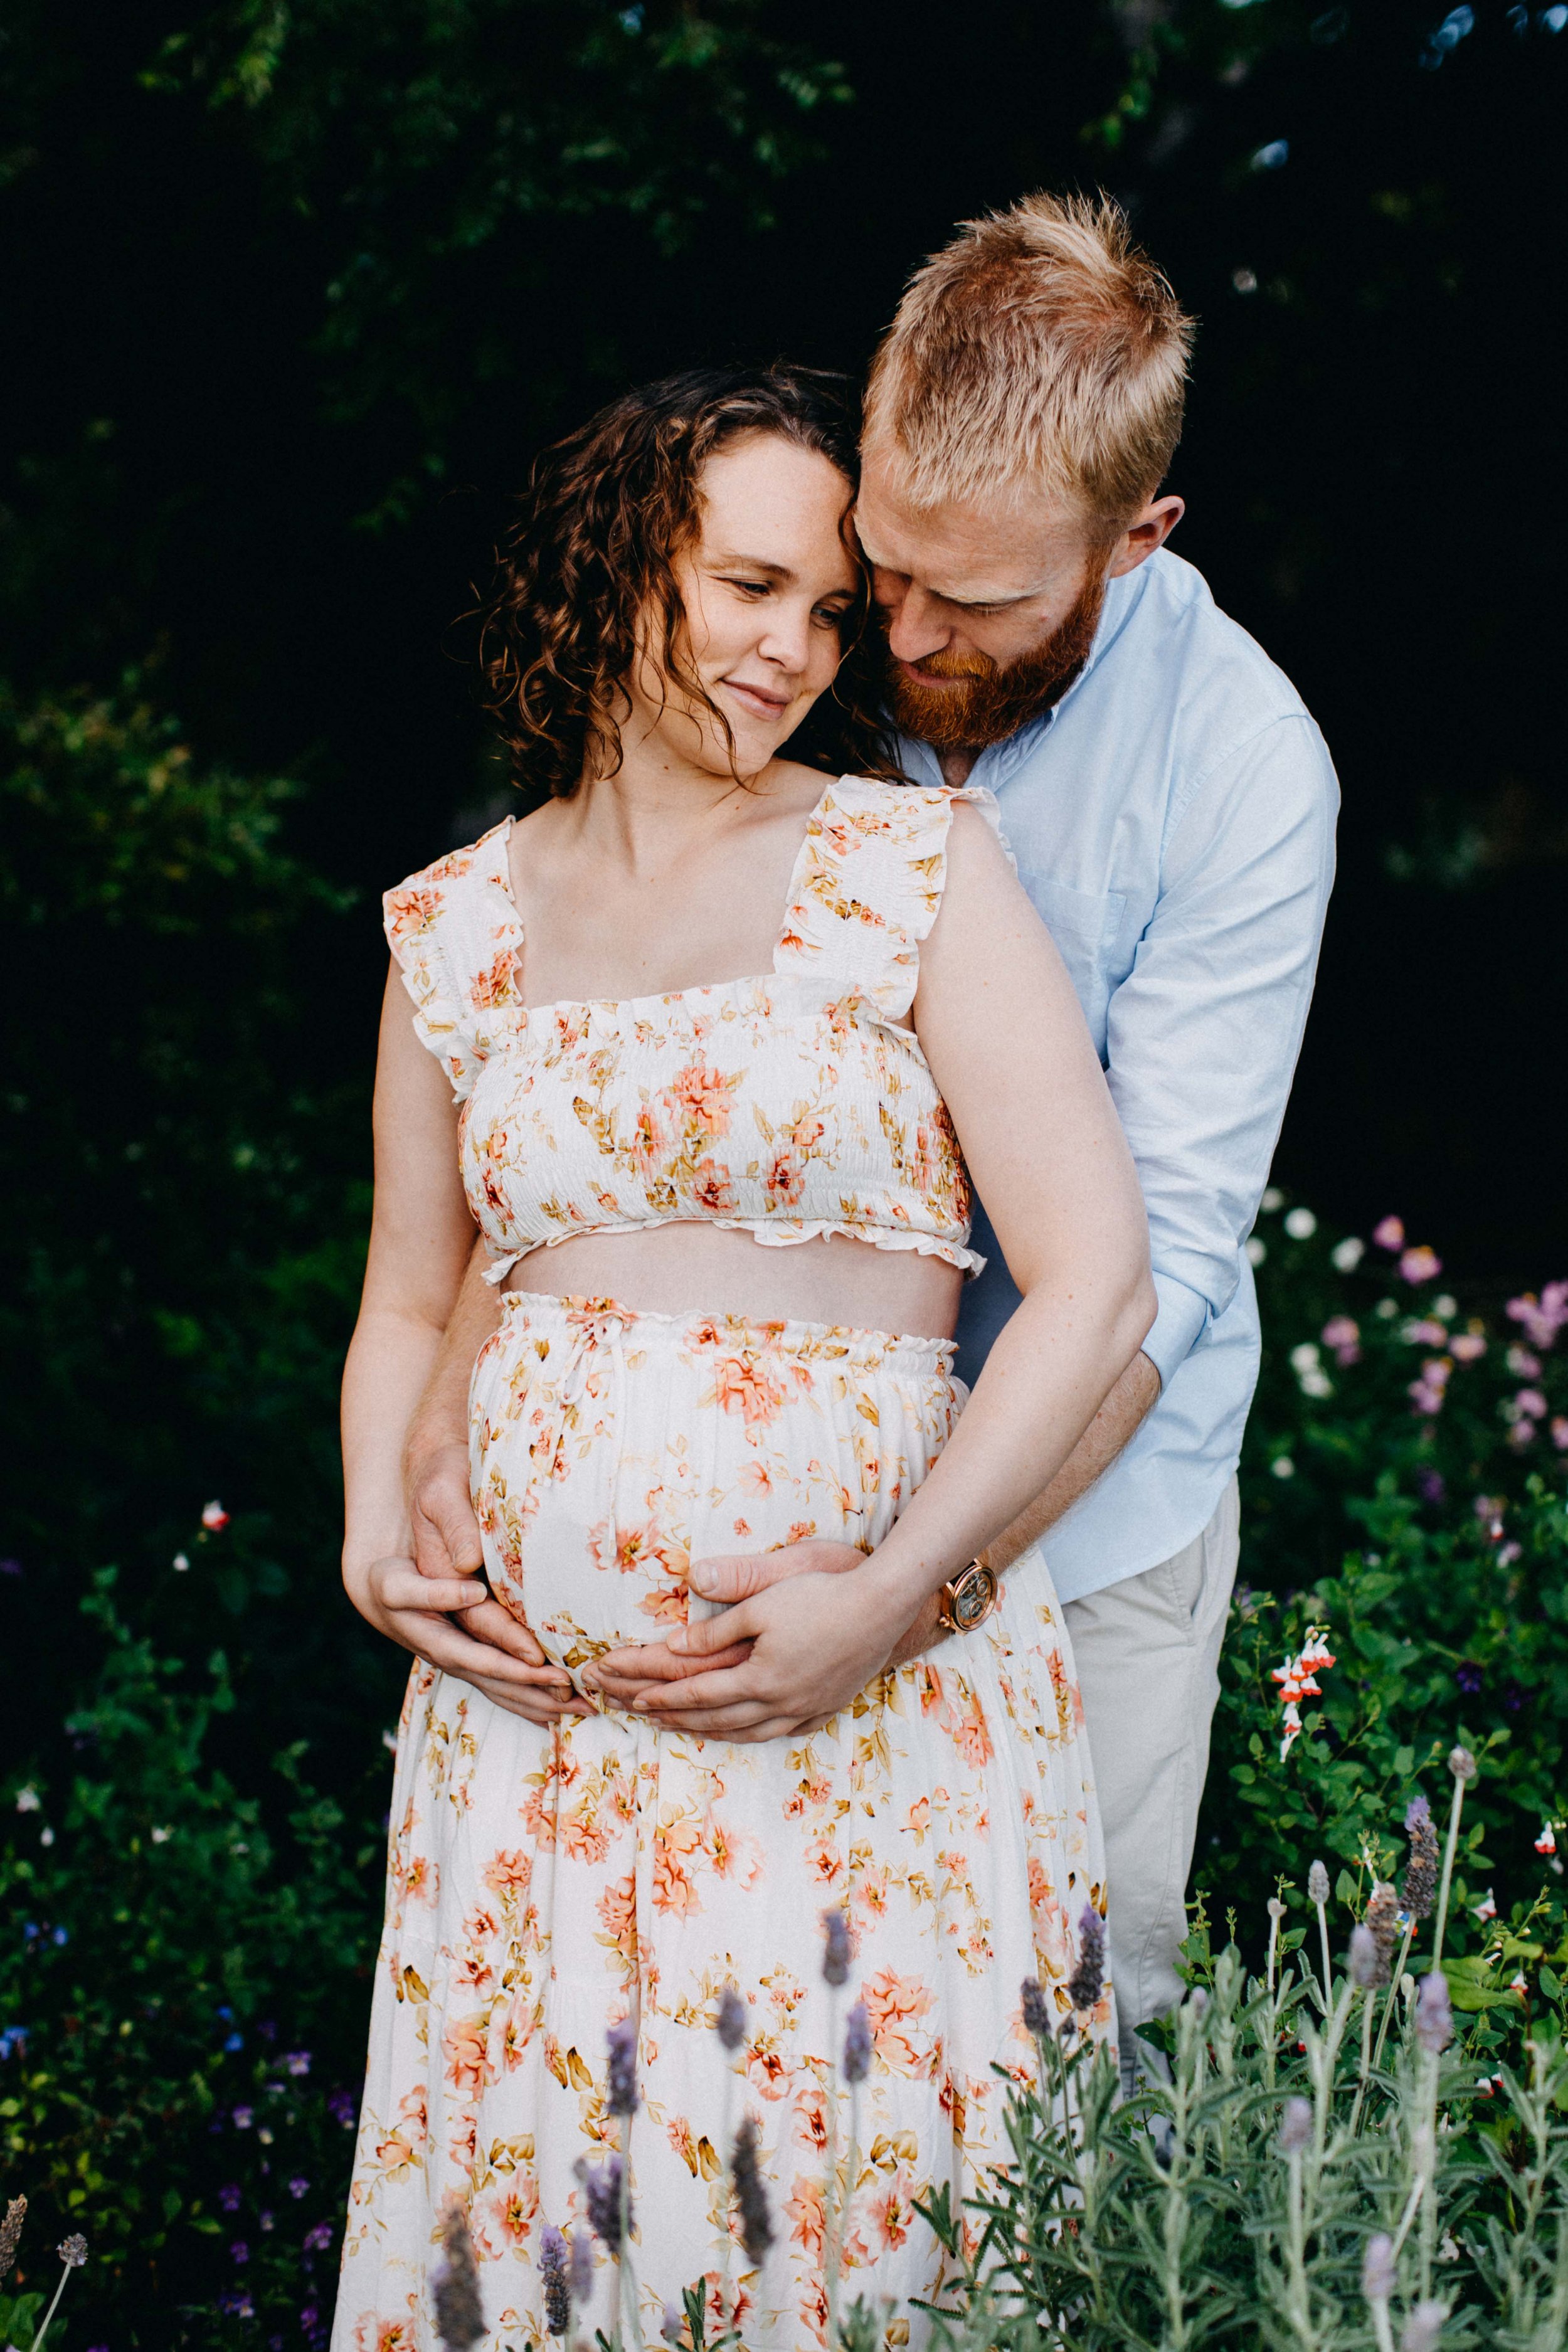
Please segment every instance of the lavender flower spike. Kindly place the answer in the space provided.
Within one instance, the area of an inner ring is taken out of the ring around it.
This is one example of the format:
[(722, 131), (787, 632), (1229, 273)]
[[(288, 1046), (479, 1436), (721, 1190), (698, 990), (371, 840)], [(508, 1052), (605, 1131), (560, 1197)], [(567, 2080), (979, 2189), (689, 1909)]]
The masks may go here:
[(584, 2312), (593, 2300), (595, 2283), (595, 2265), (590, 2231), (579, 2229), (574, 2231), (569, 2249), (568, 2283), (573, 2301), (580, 2313)]
[(1330, 1882), (1327, 1869), (1321, 1860), (1314, 1860), (1310, 1867), (1307, 1884), (1309, 1899), (1316, 1908), (1325, 1906), (1330, 1897)]
[(446, 2262), (433, 2280), (432, 2295), (437, 2336), (446, 2352), (467, 2352), (486, 2335), (476, 2257), (464, 2207), (459, 2197), (450, 2196), (444, 2206), (441, 2232)]
[(1373, 1984), (1380, 1987), (1389, 1984), (1398, 1926), (1399, 1904), (1397, 1893), (1392, 1884), (1380, 1881), (1373, 1888), (1368, 1902), (1363, 1922), (1373, 1940), (1376, 1957), (1376, 1972), (1373, 1979)]
[(744, 2117), (736, 2134), (731, 2157), (731, 2173), (735, 2200), (740, 2214), (742, 2242), (748, 2260), (754, 2268), (762, 2264), (773, 2240), (774, 2232), (764, 2184), (758, 2161), (758, 2126), (753, 2117)]
[(868, 2011), (862, 2001), (855, 2005), (847, 2017), (843, 2058), (843, 2071), (846, 2081), (853, 2085), (864, 2082), (869, 2070), (872, 2052), (872, 2041)]
[(1037, 2039), (1050, 2032), (1051, 2020), (1045, 1992), (1037, 1979), (1031, 1977), (1024, 1979), (1020, 1989), (1022, 2017), (1026, 2031)]
[(8, 2273), (14, 2262), (27, 2207), (26, 2195), (8, 2200), (4, 2220), (0, 2224), (0, 2279)]
[(549, 2334), (563, 2337), (568, 2333), (571, 2316), (571, 2300), (566, 2273), (567, 2247), (563, 2234), (556, 2228), (547, 2226), (542, 2232), (538, 2265), (542, 2284), (543, 2311)]
[(822, 1972), (824, 1979), (830, 1987), (839, 1988), (847, 1981), (852, 1955), (847, 1915), (841, 1909), (835, 1909), (824, 1914), (825, 1948)]
[(68, 2268), (81, 2267), (88, 2260), (88, 2245), (85, 2237), (79, 2233), (71, 2233), (57, 2248), (58, 2256)]
[(744, 2044), (747, 2026), (747, 2004), (736, 1988), (731, 1984), (725, 1987), (719, 1999), (716, 2024), (718, 2036), (723, 2048), (731, 2054), (737, 2053)]
[(1448, 1769), (1455, 1780), (1462, 1784), (1467, 1783), (1475, 1778), (1478, 1770), (1477, 1760), (1470, 1751), (1461, 1746), (1457, 1746), (1450, 1751), (1447, 1760)]
[(1308, 2146), (1312, 2137), (1313, 2113), (1310, 2101), (1294, 2095), (1286, 2102), (1278, 2144), (1280, 2154), (1288, 2156), (1299, 2153)]
[(1076, 1969), (1068, 1981), (1067, 1992), (1074, 2011), (1081, 2014), (1095, 2010), (1104, 1988), (1106, 1940), (1104, 1921), (1092, 1905), (1086, 1905), (1079, 1917), (1079, 1956)]
[(622, 2158), (613, 2154), (600, 2168), (591, 2169), (585, 2158), (579, 2158), (574, 2170), (584, 2189), (589, 2224), (611, 2255), (618, 2258), (621, 2249), (621, 2199)]
[(612, 2116), (624, 2118), (634, 2115), (637, 2107), (637, 2029), (635, 2021), (629, 2018), (607, 2030), (608, 2068), (607, 2112)]
[(667, 2302), (664, 2306), (660, 2330), (662, 2342), (673, 2347), (683, 2347), (686, 2341), (685, 2322), (683, 2315), (673, 2304)]
[(1401, 2352), (1435, 2352), (1447, 2316), (1447, 2307), (1434, 2300), (1426, 2300), (1415, 2305), (1401, 2337)]
[(1405, 1826), (1409, 1840), (1409, 1856), (1404, 1882), (1405, 1903), (1413, 1921), (1421, 1921), (1431, 1914), (1436, 1892), (1439, 1861), (1438, 1839), (1426, 1798), (1417, 1794), (1407, 1810)]
[(1353, 1983), (1362, 1990), (1371, 1990), (1377, 1982), (1378, 1954), (1374, 1938), (1367, 1927), (1359, 1924), (1352, 1930), (1348, 1957), (1348, 1972)]
[(1392, 2238), (1385, 2233), (1377, 2233), (1369, 2240), (1364, 2252), (1362, 2276), (1362, 2292), (1368, 2304), (1386, 2304), (1394, 2294), (1396, 2284), (1396, 2268)]
[(1454, 2029), (1450, 1995), (1446, 1978), (1440, 1971), (1435, 1971), (1422, 1979), (1418, 1991), (1415, 2021), (1415, 2037), (1422, 2049), (1434, 2056), (1441, 2052), (1452, 2039)]

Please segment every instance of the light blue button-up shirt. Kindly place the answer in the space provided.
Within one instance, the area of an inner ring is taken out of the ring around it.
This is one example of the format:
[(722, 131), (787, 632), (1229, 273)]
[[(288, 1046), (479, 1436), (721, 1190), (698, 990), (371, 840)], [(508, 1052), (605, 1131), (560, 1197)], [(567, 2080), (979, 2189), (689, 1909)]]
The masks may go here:
[[(1256, 1295), (1245, 1247), (1268, 1176), (1303, 1033), (1332, 877), (1337, 782), (1322, 737), (1289, 682), (1238, 625), (1221, 613), (1194, 567), (1164, 549), (1110, 584), (1089, 662), (1054, 711), (980, 756), (971, 780), (995, 792), (1023, 884), (1055, 937), (1079, 995), (1137, 1164), (1149, 1217), (1158, 1318), (1142, 1345), (1163, 1381), (1159, 1400), (1121, 1455), (1044, 1539), (1061, 1597), (1079, 1598), (1163, 1561), (1204, 1529), (1236, 1467), (1261, 1351)], [(986, 1217), (977, 1210), (974, 1243), (991, 1263), (966, 1289), (959, 1327), (960, 1373), (973, 1382), (995, 1335), (1019, 1301)], [(925, 782), (942, 781), (930, 748), (905, 743), (908, 772)]]

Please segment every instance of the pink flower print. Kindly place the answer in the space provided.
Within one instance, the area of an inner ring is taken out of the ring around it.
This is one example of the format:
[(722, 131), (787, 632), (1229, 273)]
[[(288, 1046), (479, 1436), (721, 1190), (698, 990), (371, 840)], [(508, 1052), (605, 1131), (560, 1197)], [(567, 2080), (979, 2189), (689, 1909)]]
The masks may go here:
[(748, 1429), (760, 1428), (775, 1419), (787, 1400), (787, 1390), (766, 1373), (753, 1357), (747, 1355), (722, 1359), (715, 1369), (715, 1386), (710, 1400), (727, 1412), (740, 1412)]
[(635, 1873), (630, 1872), (611, 1883), (600, 1896), (596, 1908), (607, 1938), (615, 1948), (629, 1958), (635, 1953), (637, 1916)]
[(701, 1823), (694, 1815), (675, 1815), (660, 1823), (655, 1832), (652, 1900), (655, 1909), (685, 1917), (701, 1910), (702, 1906), (689, 1863), (701, 1846)]
[(1372, 1238), (1376, 1245), (1391, 1253), (1396, 1253), (1404, 1247), (1405, 1229), (1401, 1219), (1393, 1214), (1384, 1218), (1373, 1230)]
[(1568, 1322), (1568, 1281), (1556, 1281), (1547, 1285), (1540, 1296), (1530, 1292), (1509, 1301), (1505, 1309), (1510, 1318), (1522, 1325), (1533, 1346), (1544, 1351), (1552, 1349), (1560, 1331)]
[(784, 2096), (788, 2088), (788, 2073), (784, 2057), (775, 2050), (753, 2046), (747, 2057), (744, 2067), (745, 2078), (759, 2096), (771, 2102), (776, 2102)]
[(497, 955), (488, 968), (476, 974), (469, 987), (470, 1007), (477, 1011), (488, 1010), (511, 1003), (513, 998), (514, 961), (511, 950), (503, 950)]
[(708, 1214), (717, 1217), (735, 1214), (738, 1203), (737, 1198), (729, 1171), (709, 1156), (696, 1163), (690, 1188), (692, 1203)]
[(388, 934), (395, 946), (405, 942), (431, 928), (438, 916), (442, 902), (440, 892), (427, 889), (401, 889), (388, 894), (385, 911)]
[(1417, 1245), (1404, 1251), (1399, 1261), (1399, 1272), (1405, 1280), (1414, 1286), (1434, 1279), (1442, 1270), (1441, 1261), (1428, 1245)]
[(926, 2037), (916, 2033), (917, 2021), (927, 2015), (934, 2006), (933, 1994), (919, 1977), (900, 1975), (891, 1969), (883, 1969), (863, 1985), (862, 1993), (878, 2056), (892, 2072), (917, 2079), (929, 2072), (929, 2051), (921, 2047)]
[(742, 1073), (727, 1076), (717, 1068), (694, 1065), (678, 1073), (665, 1093), (664, 1099), (687, 1126), (694, 1127), (706, 1135), (716, 1138), (727, 1132), (731, 1116), (731, 1096), (740, 1083)]
[(527, 1893), (531, 1879), (532, 1864), (531, 1857), (522, 1850), (500, 1850), (494, 1854), (482, 1874), (483, 1883), (505, 1903)]
[(1342, 1366), (1352, 1364), (1360, 1359), (1359, 1327), (1351, 1317), (1341, 1315), (1333, 1318), (1323, 1327), (1321, 1336), (1322, 1343), (1332, 1350), (1338, 1362)]
[(777, 1208), (794, 1206), (803, 1198), (805, 1188), (805, 1171), (789, 1151), (781, 1150), (774, 1154), (767, 1168), (763, 1182), (771, 1203)]
[(823, 2187), (819, 2181), (806, 2175), (797, 2175), (784, 2203), (791, 2242), (801, 2246), (813, 2266), (820, 2264), (824, 2252), (826, 2238), (826, 2210)]
[(796, 1152), (808, 1157), (821, 1142), (826, 1133), (826, 1126), (822, 1118), (815, 1114), (805, 1114), (797, 1118), (791, 1131), (791, 1144)]
[(655, 1172), (668, 1148), (668, 1139), (656, 1117), (651, 1106), (645, 1103), (638, 1111), (634, 1126), (631, 1148), (632, 1156), (645, 1177)]
[(448, 2087), (460, 2094), (475, 2095), (493, 2083), (497, 2076), (488, 2048), (489, 2011), (480, 2011), (449, 2021), (443, 2036), (443, 2052), (446, 2061), (446, 2078)]
[(1487, 1353), (1488, 1342), (1483, 1334), (1467, 1331), (1454, 1336), (1449, 1341), (1449, 1351), (1458, 1362), (1468, 1363), (1479, 1360)]

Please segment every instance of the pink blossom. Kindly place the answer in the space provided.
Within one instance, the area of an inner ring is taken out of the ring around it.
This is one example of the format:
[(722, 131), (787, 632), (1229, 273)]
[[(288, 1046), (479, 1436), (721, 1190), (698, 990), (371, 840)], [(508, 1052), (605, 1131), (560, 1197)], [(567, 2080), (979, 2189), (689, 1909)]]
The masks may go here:
[(1426, 1416), (1433, 1416), (1441, 1411), (1445, 1401), (1443, 1388), (1430, 1385), (1425, 1379), (1410, 1383), (1407, 1391), (1417, 1412)]
[(1508, 1301), (1506, 1312), (1510, 1318), (1522, 1325), (1534, 1346), (1542, 1349), (1552, 1349), (1559, 1332), (1568, 1322), (1568, 1281), (1556, 1281), (1547, 1284), (1539, 1297), (1532, 1292)]
[(1442, 1262), (1429, 1246), (1423, 1244), (1405, 1249), (1399, 1259), (1399, 1270), (1402, 1277), (1413, 1286), (1434, 1279), (1442, 1270)]
[(1321, 1335), (1323, 1344), (1331, 1349), (1339, 1364), (1345, 1367), (1360, 1360), (1359, 1327), (1352, 1318), (1342, 1315), (1332, 1317), (1324, 1327)]
[(1456, 1335), (1449, 1341), (1449, 1352), (1460, 1362), (1471, 1362), (1480, 1360), (1487, 1353), (1488, 1342), (1480, 1333), (1467, 1332)]
[(1551, 1423), (1551, 1435), (1553, 1445), (1559, 1452), (1568, 1452), (1568, 1417), (1560, 1415), (1554, 1417)]
[(1521, 1381), (1533, 1381), (1539, 1378), (1542, 1369), (1540, 1358), (1528, 1349), (1516, 1344), (1508, 1349), (1505, 1360), (1509, 1371)]
[(1398, 1252), (1405, 1244), (1405, 1229), (1403, 1221), (1394, 1214), (1383, 1219), (1373, 1230), (1372, 1239), (1377, 1246), (1392, 1253)]
[(1471, 1906), (1474, 1916), (1480, 1922), (1494, 1920), (1497, 1916), (1497, 1908), (1492, 1890), (1489, 1886), (1481, 1902)]
[(1404, 1328), (1401, 1336), (1407, 1344), (1443, 1347), (1447, 1341), (1447, 1333), (1445, 1326), (1431, 1318), (1409, 1321)]
[(229, 1524), (231, 1516), (218, 1500), (208, 1501), (201, 1512), (201, 1521), (204, 1528), (212, 1531), (219, 1531)]
[(1538, 1389), (1525, 1388), (1519, 1391), (1513, 1401), (1513, 1410), (1516, 1417), (1528, 1417), (1535, 1421), (1543, 1417), (1547, 1410), (1546, 1399)]
[(1537, 1424), (1527, 1417), (1521, 1416), (1513, 1421), (1510, 1433), (1510, 1442), (1521, 1447), (1531, 1443), (1537, 1433)]
[(1521, 1546), (1516, 1541), (1510, 1541), (1500, 1546), (1496, 1557), (1498, 1566), (1508, 1567), (1521, 1557)]

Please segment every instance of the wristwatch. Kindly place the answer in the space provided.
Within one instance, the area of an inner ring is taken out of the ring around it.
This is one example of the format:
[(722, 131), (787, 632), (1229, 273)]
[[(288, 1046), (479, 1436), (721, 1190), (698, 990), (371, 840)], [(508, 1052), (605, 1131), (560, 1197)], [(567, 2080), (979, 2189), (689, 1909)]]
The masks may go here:
[(997, 1580), (993, 1570), (978, 1558), (940, 1589), (938, 1598), (940, 1621), (948, 1631), (965, 1633), (974, 1630), (996, 1609), (998, 1595)]

